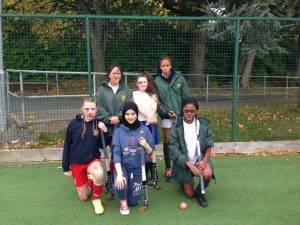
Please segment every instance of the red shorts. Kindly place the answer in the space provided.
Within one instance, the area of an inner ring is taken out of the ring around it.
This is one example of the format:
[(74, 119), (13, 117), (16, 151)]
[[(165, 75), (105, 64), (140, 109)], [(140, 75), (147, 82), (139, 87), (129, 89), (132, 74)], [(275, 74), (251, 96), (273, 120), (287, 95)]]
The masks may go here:
[(87, 170), (88, 168), (93, 162), (98, 161), (101, 163), (102, 163), (101, 159), (96, 159), (86, 164), (79, 164), (71, 163), (71, 169), (73, 176), (74, 182), (76, 187), (80, 187), (87, 183), (88, 178), (87, 177)]

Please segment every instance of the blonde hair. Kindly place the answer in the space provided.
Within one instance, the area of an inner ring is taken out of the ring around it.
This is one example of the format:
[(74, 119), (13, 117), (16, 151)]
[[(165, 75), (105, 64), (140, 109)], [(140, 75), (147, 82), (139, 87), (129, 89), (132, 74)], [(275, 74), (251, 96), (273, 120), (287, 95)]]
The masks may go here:
[(85, 97), (83, 100), (82, 107), (83, 107), (85, 103), (89, 102), (90, 103), (95, 103), (97, 108), (98, 104), (95, 98), (91, 97)]

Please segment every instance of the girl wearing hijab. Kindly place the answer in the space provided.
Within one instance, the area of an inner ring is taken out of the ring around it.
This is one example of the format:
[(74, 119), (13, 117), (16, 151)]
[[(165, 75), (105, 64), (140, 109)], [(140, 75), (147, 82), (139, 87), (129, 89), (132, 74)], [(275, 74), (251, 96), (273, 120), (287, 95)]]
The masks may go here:
[(142, 179), (141, 156), (141, 151), (145, 151), (145, 162), (146, 160), (146, 155), (151, 155), (154, 145), (151, 133), (147, 127), (138, 120), (138, 106), (133, 102), (126, 102), (123, 107), (122, 114), (122, 119), (123, 123), (120, 127), (116, 129), (113, 136), (112, 145), (114, 157), (115, 169), (114, 176), (115, 192), (118, 196), (120, 200), (120, 214), (127, 215), (131, 212), (128, 206), (136, 206), (139, 204), (141, 188), (142, 188)]

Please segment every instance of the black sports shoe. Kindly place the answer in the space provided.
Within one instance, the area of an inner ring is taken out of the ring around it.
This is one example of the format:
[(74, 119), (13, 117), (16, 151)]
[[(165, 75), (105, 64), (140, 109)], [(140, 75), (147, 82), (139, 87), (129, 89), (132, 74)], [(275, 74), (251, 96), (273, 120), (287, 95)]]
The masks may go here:
[[(154, 180), (155, 180), (153, 176), (151, 176), (151, 177), (147, 179), (147, 185), (149, 186), (153, 186), (154, 184)], [(156, 184), (158, 180), (158, 175), (156, 175)]]
[(166, 182), (171, 182), (172, 180), (172, 170), (167, 170), (165, 171), (164, 180)]
[(206, 199), (204, 194), (202, 194), (199, 186), (198, 186), (195, 191), (195, 195), (196, 197), (199, 202), (200, 206), (204, 207), (208, 207), (208, 203)]
[(208, 207), (208, 203), (206, 199), (204, 194), (200, 194), (199, 199), (198, 197), (199, 203), (202, 207)]

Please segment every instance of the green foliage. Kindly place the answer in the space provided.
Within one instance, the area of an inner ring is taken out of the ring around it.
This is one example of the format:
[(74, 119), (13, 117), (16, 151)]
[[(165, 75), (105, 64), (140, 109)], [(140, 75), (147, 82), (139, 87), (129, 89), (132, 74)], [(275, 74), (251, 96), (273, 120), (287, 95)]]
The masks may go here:
[[(206, 74), (233, 74), (235, 20), (200, 21), (195, 28), (190, 21), (165, 20), (102, 20), (105, 25), (105, 31), (102, 35), (106, 37), (100, 44), (105, 46), (104, 57), (106, 66), (116, 62), (121, 63), (126, 71), (135, 72), (146, 70), (153, 72), (157, 71), (157, 60), (160, 55), (167, 54), (172, 56), (175, 69), (187, 74), (190, 70), (192, 54), (197, 54), (192, 46), (191, 36), (197, 32), (204, 32), (208, 38), (206, 48), (204, 68)], [(3, 18), (4, 38), (4, 65), (6, 69), (52, 70), (67, 71), (87, 71), (87, 56), (85, 23), (84, 19), (50, 18)], [(102, 4), (97, 5), (98, 1), (68, 0), (61, 1), (53, 0), (43, 0), (39, 1), (29, 0), (17, 1), (4, 1), (4, 12), (17, 13), (94, 14), (139, 15), (222, 16), (246, 16), (273, 17), (281, 6), (284, 12), (288, 12), (289, 3), (296, 3), (285, 1), (279, 6), (277, 0), (259, 1), (238, 1), (225, 0), (205, 2), (193, 0), (161, 1), (150, 1), (137, 0), (125, 1), (121, 0), (113, 1), (106, 1)], [(252, 75), (256, 76), (271, 75), (286, 75), (295, 76), (297, 71), (298, 45), (297, 37), (299, 27), (292, 22), (257, 20), (241, 20), (241, 43), (240, 48), (242, 55), (255, 50), (257, 56), (254, 61)], [(42, 77), (26, 75), (26, 79), (40, 81)], [(93, 61), (101, 57), (91, 55)], [(96, 38), (96, 42), (100, 40)]]
[[(179, 37), (184, 36), (179, 33), (183, 30), (178, 28), (181, 25), (166, 21), (151, 21), (143, 20), (139, 21), (119, 20), (116, 24), (113, 29), (110, 30), (110, 37), (108, 40), (106, 55), (107, 66), (114, 62), (118, 62), (124, 65), (124, 71), (140, 71), (147, 70), (152, 72), (157, 70), (158, 64), (158, 58), (163, 54), (167, 54), (174, 57), (173, 65), (177, 65), (175, 69), (179, 69), (183, 71), (187, 71), (187, 66), (180, 56), (190, 48), (188, 43), (183, 38), (172, 38), (177, 36)], [(142, 36), (140, 34), (148, 34)], [(173, 28), (177, 26), (176, 30)], [(156, 31), (154, 32), (148, 32), (150, 31)]]
[[(5, 18), (7, 26), (5, 26), (3, 31), (4, 35), (4, 63), (5, 69), (10, 69), (56, 71), (66, 70), (67, 71), (86, 71), (87, 66), (86, 53), (86, 42), (79, 32), (74, 32), (75, 26), (79, 21), (66, 21), (69, 28), (63, 31), (59, 30), (63, 27), (58, 27), (59, 20), (57, 21), (55, 29), (49, 34), (47, 29), (43, 30), (43, 24), (48, 20), (46, 19), (16, 18)], [(34, 74), (26, 74), (23, 79), (39, 81), (45, 76), (40, 77)]]

